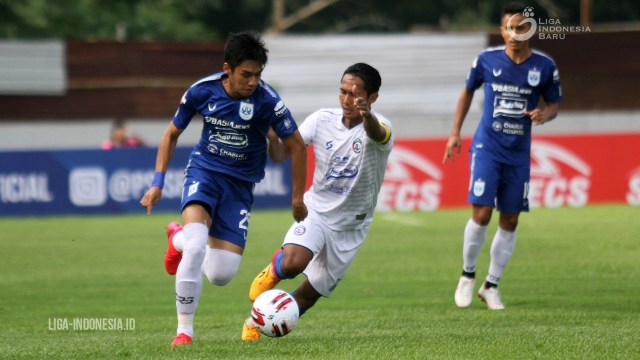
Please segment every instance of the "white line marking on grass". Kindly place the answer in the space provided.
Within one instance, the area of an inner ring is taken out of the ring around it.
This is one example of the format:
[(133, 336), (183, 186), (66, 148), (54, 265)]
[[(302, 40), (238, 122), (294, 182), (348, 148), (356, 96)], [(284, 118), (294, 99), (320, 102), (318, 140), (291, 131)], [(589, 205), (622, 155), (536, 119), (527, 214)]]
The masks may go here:
[(381, 215), (382, 219), (386, 221), (398, 223), (405, 225), (417, 227), (425, 227), (426, 225), (423, 220), (412, 216), (411, 213), (401, 212), (382, 212)]

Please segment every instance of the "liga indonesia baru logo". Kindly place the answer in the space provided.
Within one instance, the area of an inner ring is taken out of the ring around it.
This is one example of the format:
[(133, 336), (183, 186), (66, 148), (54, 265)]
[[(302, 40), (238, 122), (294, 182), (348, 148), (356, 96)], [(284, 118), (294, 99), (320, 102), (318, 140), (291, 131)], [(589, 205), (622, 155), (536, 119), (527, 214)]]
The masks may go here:
[[(526, 7), (522, 14), (514, 14), (507, 20), (506, 29), (512, 38), (518, 41), (525, 41), (533, 37), (537, 30), (539, 39), (556, 40), (564, 40), (567, 33), (591, 32), (589, 26), (563, 26), (560, 19), (549, 18), (547, 19), (540, 18), (536, 21), (534, 18), (534, 7)], [(519, 33), (511, 26), (513, 18), (522, 15), (523, 19), (518, 24), (518, 26), (530, 24), (529, 30), (524, 33)]]

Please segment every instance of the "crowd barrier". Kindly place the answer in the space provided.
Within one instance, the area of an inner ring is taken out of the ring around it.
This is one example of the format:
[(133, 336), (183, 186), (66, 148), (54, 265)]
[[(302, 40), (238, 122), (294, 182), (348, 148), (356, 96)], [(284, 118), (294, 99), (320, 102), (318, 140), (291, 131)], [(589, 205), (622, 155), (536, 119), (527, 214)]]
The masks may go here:
[[(156, 149), (124, 149), (110, 151), (90, 150), (0, 152), (0, 216), (23, 215), (144, 213), (138, 202), (152, 180)], [(618, 133), (614, 134), (562, 135), (534, 136), (531, 153), (532, 165), (528, 199), (531, 207), (579, 207), (599, 203), (622, 203), (640, 207), (640, 133)], [(390, 157), (384, 182), (378, 200), (377, 211), (433, 211), (438, 209), (466, 206), (466, 196), (469, 185), (468, 148), (472, 139), (463, 138), (463, 150), (455, 162), (442, 163), (446, 138), (432, 139), (397, 139)], [(254, 209), (289, 207), (291, 186), (290, 162), (279, 164), (268, 162), (265, 179), (256, 186)], [(179, 211), (184, 167), (191, 148), (178, 148), (166, 176), (163, 198), (154, 211)], [(313, 160), (311, 156), (308, 181), (312, 179)]]
[[(640, 205), (640, 133), (618, 134), (589, 134), (534, 136), (531, 151), (531, 174), (528, 197), (530, 207), (578, 207), (600, 203), (622, 203), (636, 206)], [(442, 163), (447, 139), (430, 139), (398, 140), (391, 154), (386, 175), (378, 201), (377, 209), (407, 211), (416, 210), (431, 211), (442, 208), (466, 206), (466, 198), (470, 184), (469, 179), (469, 154), (470, 138), (462, 138), (463, 150), (455, 162)]]
[[(145, 209), (140, 206), (139, 201), (150, 185), (154, 172), (156, 149), (83, 150), (0, 152), (0, 215), (104, 214), (111, 213), (144, 213)], [(265, 179), (255, 187), (254, 208), (277, 208), (290, 206), (291, 202), (290, 193), (291, 179), (289, 162), (278, 164), (268, 162)], [(184, 180), (184, 170), (191, 148), (179, 148), (175, 152), (174, 157), (166, 174), (162, 200), (154, 207), (154, 211), (170, 211), (179, 212), (182, 185)]]

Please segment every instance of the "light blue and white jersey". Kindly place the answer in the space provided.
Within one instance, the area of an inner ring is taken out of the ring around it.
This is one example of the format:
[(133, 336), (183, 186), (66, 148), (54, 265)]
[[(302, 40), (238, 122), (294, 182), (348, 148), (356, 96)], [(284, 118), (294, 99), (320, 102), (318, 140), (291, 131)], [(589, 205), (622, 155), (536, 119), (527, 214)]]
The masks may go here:
[(178, 128), (185, 129), (197, 112), (203, 116), (203, 127), (200, 140), (189, 157), (189, 166), (195, 166), (208, 170), (224, 173), (239, 179), (256, 183), (263, 178), (267, 155), (267, 134), (269, 127), (273, 127), (280, 138), (285, 138), (293, 134), (297, 129), (297, 125), (290, 112), (274, 89), (261, 80), (258, 87), (250, 97), (236, 99), (229, 96), (224, 89), (222, 79), (227, 76), (223, 71), (200, 80), (193, 84), (184, 94), (172, 123)]
[(506, 55), (505, 46), (485, 49), (474, 61), (466, 82), (466, 88), (476, 90), (484, 83), (484, 100), (482, 117), (473, 139), (472, 148), (486, 153), (499, 162), (515, 165), (530, 164), (531, 135), (532, 121), (525, 113), (536, 108), (541, 97), (548, 103), (559, 103), (562, 97), (558, 70), (553, 60), (548, 56), (535, 50), (527, 60), (520, 64), (515, 63)]
[[(344, 125), (342, 108), (321, 109), (308, 116), (300, 126), (300, 133), (306, 145), (312, 144), (315, 158), (315, 163), (312, 187), (303, 195), (306, 206), (320, 215), (327, 226), (335, 230), (361, 228), (371, 223), (384, 176), (389, 155), (393, 147), (394, 135), (384, 144), (377, 143), (367, 136), (362, 123), (350, 129)], [(381, 114), (374, 112), (375, 116), (392, 131), (392, 123)]]

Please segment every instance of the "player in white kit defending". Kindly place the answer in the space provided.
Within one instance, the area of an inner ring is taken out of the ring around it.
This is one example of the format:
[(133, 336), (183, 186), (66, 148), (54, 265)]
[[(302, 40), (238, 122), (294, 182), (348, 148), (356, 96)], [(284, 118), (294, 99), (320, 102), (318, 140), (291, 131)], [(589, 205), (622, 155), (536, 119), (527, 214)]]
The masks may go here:
[[(371, 110), (371, 105), (377, 100), (381, 81), (379, 72), (368, 64), (358, 63), (347, 68), (343, 74), (339, 91), (340, 108), (319, 110), (307, 117), (299, 129), (306, 145), (312, 144), (315, 157), (315, 166), (312, 186), (303, 196), (310, 215), (304, 220), (293, 224), (286, 235), (283, 246), (274, 253), (271, 262), (254, 280), (248, 296), (252, 302), (263, 292), (273, 288), (283, 279), (291, 279), (304, 272), (305, 280), (292, 294), (300, 307), (300, 315), (313, 306), (321, 296), (329, 297), (347, 271), (366, 238), (384, 176), (387, 162), (393, 143), (391, 122), (378, 113)], [(258, 340), (261, 334), (249, 317), (243, 327), (242, 340)], [(273, 159), (286, 159), (288, 149), (283, 144), (279, 147), (271, 146)]]

